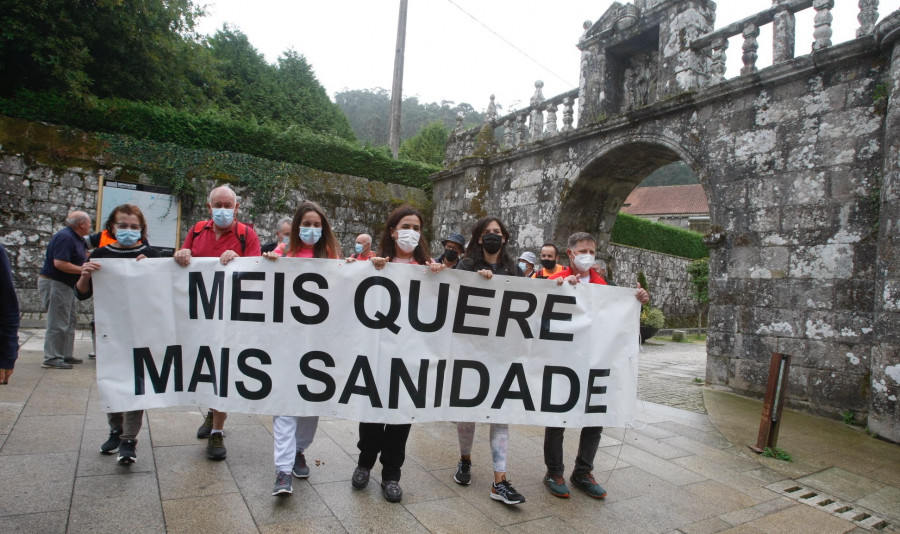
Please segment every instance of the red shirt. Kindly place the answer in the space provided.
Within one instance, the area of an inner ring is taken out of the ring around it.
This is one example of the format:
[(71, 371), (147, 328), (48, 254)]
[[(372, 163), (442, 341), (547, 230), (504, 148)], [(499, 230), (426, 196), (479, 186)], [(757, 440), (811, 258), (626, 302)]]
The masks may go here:
[(240, 256), (261, 256), (260, 243), (258, 237), (252, 227), (246, 226), (245, 245), (243, 253), (241, 243), (237, 233), (237, 222), (233, 223), (232, 228), (217, 238), (211, 219), (198, 235), (194, 238), (194, 225), (189, 230), (182, 247), (191, 250), (191, 255), (195, 257), (219, 257), (227, 250), (232, 250)]
[(350, 257), (356, 260), (363, 261), (369, 260), (371, 258), (376, 256), (375, 252), (370, 250), (368, 254), (366, 255), (361, 254), (363, 253), (358, 254), (354, 253)]
[[(596, 284), (604, 285), (608, 285), (605, 279), (598, 274), (594, 269), (590, 269), (589, 274), (590, 278), (589, 283)], [(565, 267), (565, 268), (547, 278), (551, 280), (559, 278), (563, 278), (575, 274), (571, 268), (572, 267)]]

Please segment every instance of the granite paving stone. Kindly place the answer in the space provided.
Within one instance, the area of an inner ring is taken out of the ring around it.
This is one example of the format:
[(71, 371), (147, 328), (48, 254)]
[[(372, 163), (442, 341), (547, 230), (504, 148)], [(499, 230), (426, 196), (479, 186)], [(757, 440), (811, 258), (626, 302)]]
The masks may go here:
[(67, 533), (92, 533), (105, 530), (109, 531), (150, 534), (163, 531), (165, 527), (159, 493), (157, 489), (156, 477), (154, 473), (132, 473), (124, 474), (80, 477), (76, 479)]
[(206, 532), (212, 532), (224, 534), (231, 534), (254, 533), (258, 531), (240, 493), (230, 493), (200, 497), (169, 500), (162, 503), (165, 519), (167, 533), (172, 534)]
[(49, 415), (45, 416), (20, 417), (17, 421), (0, 451), (0, 456), (9, 455), (47, 453), (68, 452), (77, 452), (80, 447), (84, 422), (84, 415)]
[(62, 534), (66, 532), (66, 527), (69, 513), (67, 509), (62, 511), (4, 516), (0, 521), (4, 534), (33, 534), (37, 532), (44, 534)]
[(874, 493), (885, 486), (881, 483), (836, 467), (832, 467), (797, 479), (797, 482), (819, 490), (828, 491), (834, 496), (853, 501), (863, 498)]
[(76, 455), (73, 451), (66, 453), (50, 453), (8, 456), (0, 456), (0, 479), (2, 486), (0, 493), (0, 516), (18, 515), (54, 511), (68, 511), (70, 504), (75, 471)]
[(822, 511), (817, 510), (803, 504), (796, 505), (749, 522), (746, 525), (760, 530), (768, 534), (842, 534), (855, 527), (849, 522)]

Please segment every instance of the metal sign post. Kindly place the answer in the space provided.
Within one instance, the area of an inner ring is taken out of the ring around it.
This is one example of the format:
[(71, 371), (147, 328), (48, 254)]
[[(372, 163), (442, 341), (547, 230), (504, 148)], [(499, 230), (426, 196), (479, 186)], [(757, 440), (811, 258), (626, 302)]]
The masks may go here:
[(754, 452), (761, 453), (767, 448), (775, 447), (777, 440), (786, 391), (791, 355), (772, 353), (768, 379), (767, 391), (764, 401), (757, 442), (755, 446), (747, 445)]

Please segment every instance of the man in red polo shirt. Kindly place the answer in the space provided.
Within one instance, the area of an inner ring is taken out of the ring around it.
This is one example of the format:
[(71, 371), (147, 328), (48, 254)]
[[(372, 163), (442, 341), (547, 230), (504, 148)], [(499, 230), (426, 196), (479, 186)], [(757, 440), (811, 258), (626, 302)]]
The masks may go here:
[[(192, 257), (218, 257), (223, 265), (238, 257), (261, 256), (260, 243), (258, 237), (252, 228), (235, 220), (239, 205), (235, 192), (226, 185), (211, 190), (207, 205), (213, 219), (196, 223), (188, 232), (182, 248), (174, 254), (174, 260), (183, 267), (188, 266)], [(198, 430), (197, 435), (198, 439), (208, 439), (207, 457), (212, 460), (224, 460), (226, 456), (223, 431), (227, 413), (210, 409), (203, 424)]]
[[(567, 244), (567, 253), (570, 265), (548, 278), (555, 279), (559, 285), (565, 282), (572, 284), (589, 283), (608, 285), (605, 279), (594, 269), (596, 249), (596, 240), (590, 233), (578, 232), (569, 237)], [(603, 427), (584, 427), (581, 431), (579, 446), (574, 468), (570, 480), (575, 486), (584, 491), (591, 497), (599, 499), (605, 497), (607, 492), (592, 476), (593, 463), (599, 444)], [(564, 428), (546, 427), (545, 431), (544, 446), (544, 457), (547, 470), (544, 482), (551, 494), (563, 498), (569, 498), (569, 491), (564, 478), (563, 447)], [(635, 296), (642, 303), (649, 302), (649, 294), (639, 284)]]

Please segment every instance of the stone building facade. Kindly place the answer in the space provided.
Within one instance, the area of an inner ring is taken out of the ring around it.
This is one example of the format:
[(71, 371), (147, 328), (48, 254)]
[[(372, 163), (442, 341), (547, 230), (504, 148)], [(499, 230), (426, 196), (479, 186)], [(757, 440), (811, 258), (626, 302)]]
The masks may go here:
[[(753, 396), (764, 393), (771, 352), (793, 354), (787, 403), (835, 418), (848, 409), (867, 416), (868, 429), (887, 439), (900, 442), (900, 194), (900, 11), (889, 15), (877, 25), (876, 2), (861, 3), (857, 39), (837, 45), (831, 43), (829, 0), (775, 0), (769, 9), (724, 28), (714, 29), (715, 3), (707, 0), (637, 0), (628, 4), (615, 3), (595, 24), (587, 23), (578, 45), (582, 52), (580, 89), (545, 99), (539, 82), (529, 107), (498, 118), (492, 113), (480, 129), (454, 131), (447, 144), (446, 170), (434, 177), (435, 232), (491, 213), (515, 229), (516, 246), (528, 248), (546, 241), (563, 242), (572, 231), (585, 230), (599, 235), (606, 255), (609, 233), (625, 198), (643, 178), (662, 165), (681, 160), (699, 175), (710, 204), (710, 308), (707, 381)], [(810, 53), (795, 56), (794, 12), (815, 9), (815, 40)], [(759, 26), (772, 23), (775, 42), (773, 66), (761, 70), (756, 67)], [(741, 75), (724, 78), (728, 37), (743, 36)], [(580, 111), (577, 128), (572, 119), (576, 108)]]

